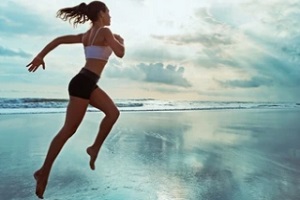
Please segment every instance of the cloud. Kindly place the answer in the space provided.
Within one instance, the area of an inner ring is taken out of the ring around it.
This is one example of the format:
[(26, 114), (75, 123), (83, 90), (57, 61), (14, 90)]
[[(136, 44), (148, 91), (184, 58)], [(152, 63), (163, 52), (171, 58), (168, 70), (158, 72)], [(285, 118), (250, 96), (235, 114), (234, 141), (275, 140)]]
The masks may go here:
[(199, 8), (195, 10), (195, 14), (196, 18), (200, 19), (204, 22), (208, 23), (209, 24), (219, 25), (222, 24), (220, 25), (224, 24), (220, 21), (216, 20), (216, 18), (214, 18), (214, 16), (210, 13), (209, 9), (205, 7), (200, 7), (202, 8)]
[(298, 37), (298, 38), (293, 41), (295, 42), (291, 41), (291, 44), (283, 44), (281, 48), (282, 53), (286, 55), (288, 55), (289, 61), (295, 62), (298, 63), (300, 62), (300, 37)]
[[(267, 53), (260, 52), (260, 55), (251, 54), (247, 57), (241, 58), (236, 62), (236, 69), (241, 71), (237, 74), (241, 74), (241, 77), (237, 76), (228, 78), (229, 77), (224, 76), (223, 80), (219, 78), (214, 80), (221, 85), (228, 88), (242, 88), (246, 89), (255, 88), (266, 86), (268, 89), (273, 88), (273, 91), (280, 92), (279, 90), (288, 90), (288, 88), (295, 88), (299, 87), (300, 83), (300, 69), (298, 68), (299, 64), (295, 63), (295, 61), (289, 61), (283, 57), (286, 57), (283, 55), (271, 55)], [(252, 77), (248, 79), (240, 78), (243, 77)], [(272, 53), (274, 54), (275, 49)], [(265, 92), (270, 92), (269, 90)]]
[(132, 67), (120, 67), (121, 64), (116, 61), (112, 61), (109, 66), (105, 72), (105, 76), (112, 78), (125, 78), (138, 81), (145, 82), (156, 83), (160, 83), (170, 85), (183, 87), (188, 88), (186, 87), (192, 87), (188, 80), (184, 76), (184, 67), (178, 67), (173, 65), (169, 65), (165, 66), (161, 63), (151, 63), (149, 64), (141, 63)]
[(176, 53), (174, 53), (170, 51), (172, 50), (162, 46), (151, 46), (147, 45), (149, 46), (137, 47), (135, 47), (131, 49), (128, 50), (126, 54), (126, 57), (134, 60), (138, 60), (138, 61), (142, 60), (145, 62), (162, 62), (171, 60), (174, 61), (179, 61), (184, 59), (184, 55), (174, 52)]
[(159, 40), (163, 40), (164, 42), (179, 45), (191, 45), (189, 44), (196, 45), (202, 45), (206, 47), (213, 47), (221, 45), (229, 45), (233, 43), (233, 40), (225, 34), (223, 34), (219, 32), (214, 32), (216, 33), (205, 34), (197, 33), (168, 36), (164, 36), (154, 35), (152, 37)]
[(253, 77), (249, 80), (235, 80), (223, 81), (219, 81), (220, 84), (226, 87), (241, 88), (256, 88), (262, 86), (269, 86), (273, 84), (273, 81), (269, 79), (261, 77)]
[[(284, 2), (277, 0), (269, 0), (261, 2), (249, 0), (235, 2), (213, 2), (209, 8), (202, 7), (196, 8), (193, 19), (194, 23), (193, 29), (186, 29), (180, 33), (174, 34), (152, 35), (152, 38), (163, 43), (167, 46), (180, 52), (181, 49), (190, 48), (190, 54), (188, 58), (190, 61), (189, 65), (194, 66), (196, 70), (204, 70), (201, 68), (205, 68), (208, 77), (217, 84), (214, 93), (205, 96), (212, 96), (216, 97), (221, 94), (222, 97), (226, 97), (226, 94), (234, 94), (230, 96), (244, 95), (245, 98), (260, 98), (264, 93), (279, 99), (287, 99), (294, 95), (293, 98), (297, 98), (297, 94), (285, 95), (291, 91), (295, 93), (300, 84), (300, 68), (298, 67), (300, 63), (300, 40), (298, 27), (300, 27), (300, 4), (292, 0), (288, 0)], [(225, 72), (223, 77), (221, 72)], [(216, 71), (220, 69), (219, 73)]]
[(183, 46), (188, 45), (199, 45), (203, 47), (209, 48), (218, 47), (221, 45), (230, 45), (235, 43), (233, 31), (231, 27), (227, 24), (220, 21), (210, 14), (208, 8), (204, 7), (200, 7), (195, 10), (193, 18), (194, 18), (193, 24), (197, 24), (193, 29), (189, 29), (179, 34), (171, 35), (152, 35), (152, 38), (163, 41), (167, 43)]
[(0, 46), (0, 56), (16, 57), (15, 56), (26, 58), (31, 57), (32, 55), (21, 50), (16, 51), (16, 50), (9, 49), (2, 46)]
[(176, 88), (168, 88), (162, 87), (158, 87), (156, 88), (155, 89), (155, 90), (161, 92), (161, 93), (176, 94), (184, 92)]
[(254, 66), (258, 73), (259, 73), (264, 76), (274, 80), (274, 84), (279, 87), (290, 87), (299, 86), (300, 82), (300, 70), (295, 63), (290, 63), (280, 57), (276, 57), (264, 55), (260, 60), (260, 62), (255, 63)]
[[(221, 27), (220, 23), (227, 26), (227, 31), (221, 33), (227, 39), (228, 43), (222, 42), (222, 40), (208, 40), (216, 43), (205, 43), (207, 48), (201, 50), (207, 57), (198, 57), (196, 61), (200, 64), (204, 63), (213, 67), (225, 65), (225, 66), (241, 70), (246, 77), (252, 77), (252, 78), (244, 80), (239, 77), (227, 81), (225, 76), (223, 80), (216, 81), (225, 87), (254, 88), (264, 86), (276, 88), (282, 90), (299, 86), (300, 82), (300, 71), (299, 67), (300, 61), (300, 41), (298, 28), (300, 25), (300, 3), (292, 0), (288, 0), (284, 2), (277, 0), (258, 1), (254, 0), (249, 0), (233, 4), (227, 3), (213, 5), (208, 12), (200, 9), (196, 12), (196, 16), (203, 21), (203, 19), (211, 19), (212, 23), (207, 23), (208, 27)], [(205, 40), (198, 40), (202, 43)]]
[(55, 20), (55, 12), (49, 15), (44, 16), (42, 11), (38, 10), (34, 10), (35, 6), (32, 2), (27, 2), (27, 5), (23, 5), (20, 3), (10, 1), (3, 3), (1, 3), (0, 8), (1, 12), (0, 13), (0, 31), (1, 29), (0, 35), (8, 37), (15, 37), (23, 35), (38, 36), (48, 34), (48, 35), (52, 34), (56, 34), (60, 31), (66, 30), (66, 27), (64, 28), (58, 25), (52, 26), (54, 25), (50, 23)]
[(213, 68), (221, 66), (219, 65), (224, 65), (236, 67), (238, 64), (236, 60), (236, 56), (235, 51), (236, 46), (242, 45), (244, 41), (243, 35), (240, 30), (230, 25), (223, 22), (210, 13), (208, 8), (204, 7), (200, 7), (195, 10), (193, 17), (193, 24), (195, 24), (194, 29), (188, 29), (180, 33), (171, 35), (152, 35), (152, 38), (162, 42), (166, 45), (173, 45), (173, 49), (177, 49), (178, 53), (183, 51), (181, 50), (190, 51), (190, 53), (186, 59), (190, 61), (194, 66), (201, 68), (203, 67), (208, 68)]
[(27, 33), (33, 34), (37, 34), (43, 32), (44, 32), (44, 28), (45, 22), (40, 17), (29, 11), (31, 10), (26, 9), (19, 4), (9, 1), (11, 2), (6, 2), (6, 4), (2, 4), (1, 7), (0, 22), (1, 36), (2, 34), (9, 35), (17, 35)]
[(163, 83), (171, 85), (175, 85), (185, 87), (191, 87), (191, 84), (183, 77), (184, 69), (185, 68), (181, 67), (177, 68), (178, 67), (171, 65), (167, 65), (165, 68), (162, 63), (150, 64), (149, 65), (141, 63), (137, 67), (143, 71), (146, 75), (145, 80), (146, 82), (150, 82)]

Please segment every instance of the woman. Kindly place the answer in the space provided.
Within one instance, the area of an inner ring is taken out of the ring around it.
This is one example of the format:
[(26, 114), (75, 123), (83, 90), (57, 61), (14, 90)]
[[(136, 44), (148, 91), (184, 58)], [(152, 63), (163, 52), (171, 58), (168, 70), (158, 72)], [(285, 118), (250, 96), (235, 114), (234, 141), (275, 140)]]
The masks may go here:
[(86, 63), (79, 73), (70, 81), (68, 90), (70, 98), (66, 113), (65, 123), (61, 129), (51, 142), (46, 158), (41, 168), (34, 173), (34, 177), (36, 180), (36, 194), (39, 198), (43, 198), (44, 191), (45, 191), (52, 165), (65, 143), (76, 131), (82, 120), (89, 104), (104, 112), (105, 116), (101, 122), (98, 134), (93, 144), (86, 149), (87, 153), (90, 157), (90, 169), (95, 170), (95, 162), (101, 146), (115, 123), (119, 116), (119, 111), (109, 96), (96, 85), (99, 78), (112, 52), (117, 56), (123, 58), (125, 50), (122, 36), (112, 33), (108, 27), (110, 24), (110, 17), (109, 10), (103, 2), (98, 1), (94, 1), (88, 4), (83, 3), (74, 7), (60, 9), (57, 14), (58, 17), (66, 21), (73, 21), (74, 26), (90, 21), (92, 22), (91, 28), (84, 33), (76, 35), (69, 35), (58, 37), (45, 46), (45, 48), (27, 65), (29, 72), (34, 72), (41, 66), (45, 69), (44, 57), (52, 50), (61, 44), (83, 43), (86, 59)]

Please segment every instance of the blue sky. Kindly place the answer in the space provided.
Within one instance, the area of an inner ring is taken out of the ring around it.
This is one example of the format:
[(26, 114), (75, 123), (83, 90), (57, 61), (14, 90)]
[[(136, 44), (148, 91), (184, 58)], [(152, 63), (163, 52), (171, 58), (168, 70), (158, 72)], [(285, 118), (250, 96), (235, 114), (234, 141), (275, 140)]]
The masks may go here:
[[(267, 0), (263, 1), (253, 0), (185, 0), (124, 0), (120, 1), (109, 0), (105, 1), (109, 8), (112, 18), (111, 30), (125, 38), (126, 54), (122, 60), (113, 55), (101, 77), (99, 84), (113, 99), (146, 98), (181, 100), (246, 101), (300, 101), (300, 28), (300, 2), (296, 0)], [(68, 45), (60, 46), (45, 57), (46, 71), (40, 70), (35, 73), (28, 73), (25, 66), (45, 44), (60, 35), (81, 33), (89, 28), (90, 24), (80, 25), (74, 29), (71, 25), (55, 17), (58, 9), (79, 4), (83, 1), (69, 0), (60, 1), (56, 0), (49, 1), (29, 0), (8, 0), (0, 2), (0, 97), (35, 97), (68, 98), (67, 87), (69, 81), (80, 69), (84, 63), (83, 49), (81, 45)]]

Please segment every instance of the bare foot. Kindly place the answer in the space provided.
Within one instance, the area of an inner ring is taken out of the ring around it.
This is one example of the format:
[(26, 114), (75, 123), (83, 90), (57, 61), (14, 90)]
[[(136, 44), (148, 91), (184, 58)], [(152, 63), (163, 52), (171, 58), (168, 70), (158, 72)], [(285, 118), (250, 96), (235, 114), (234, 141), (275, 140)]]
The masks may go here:
[(43, 175), (41, 171), (39, 170), (34, 173), (34, 177), (36, 181), (36, 194), (40, 199), (44, 199), (43, 195), (47, 184), (47, 177), (43, 177)]
[(93, 149), (90, 147), (88, 147), (86, 151), (87, 151), (87, 152), (90, 157), (90, 161), (89, 165), (90, 163), (90, 168), (93, 170), (95, 170), (95, 162), (97, 157), (97, 153), (95, 153)]

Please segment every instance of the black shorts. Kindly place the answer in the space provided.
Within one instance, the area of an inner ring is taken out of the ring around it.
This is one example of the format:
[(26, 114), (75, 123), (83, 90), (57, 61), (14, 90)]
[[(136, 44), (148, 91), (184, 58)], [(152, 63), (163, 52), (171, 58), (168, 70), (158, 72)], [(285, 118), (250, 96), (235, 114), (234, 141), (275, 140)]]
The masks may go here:
[(97, 83), (99, 79), (99, 76), (96, 74), (84, 68), (82, 68), (82, 69), (76, 76), (72, 78), (69, 84), (68, 89), (69, 95), (72, 96), (79, 97), (85, 99), (89, 99), (93, 90), (97, 88)]

